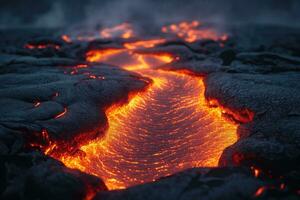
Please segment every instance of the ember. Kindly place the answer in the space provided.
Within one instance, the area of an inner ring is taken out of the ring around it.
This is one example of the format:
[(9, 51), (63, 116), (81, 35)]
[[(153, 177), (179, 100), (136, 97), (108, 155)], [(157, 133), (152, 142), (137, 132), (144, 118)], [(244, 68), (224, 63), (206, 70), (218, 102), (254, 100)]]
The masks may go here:
[(64, 111), (60, 113), (53, 118), (57, 119), (63, 117), (67, 112), (67, 108), (64, 108)]
[(26, 43), (25, 48), (30, 49), (41, 49), (52, 48), (58, 50), (61, 48), (59, 45), (53, 44), (27, 44)]
[(71, 38), (67, 35), (62, 35), (62, 40), (63, 40), (67, 43), (71, 43), (72, 42)]
[(34, 107), (36, 107), (40, 106), (41, 103), (40, 102), (36, 102), (35, 104), (34, 102)]
[(259, 187), (255, 193), (254, 196), (257, 197), (261, 196), (264, 192), (266, 189), (266, 187), (262, 186), (263, 187)]

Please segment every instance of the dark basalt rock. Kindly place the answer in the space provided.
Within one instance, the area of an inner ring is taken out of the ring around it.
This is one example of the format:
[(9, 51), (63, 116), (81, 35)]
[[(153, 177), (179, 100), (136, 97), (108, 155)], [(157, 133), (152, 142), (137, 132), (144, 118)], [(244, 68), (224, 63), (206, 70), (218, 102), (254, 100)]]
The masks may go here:
[(236, 166), (241, 165), (256, 166), (267, 171), (271, 171), (275, 174), (286, 174), (294, 170), (299, 172), (299, 165), (296, 163), (300, 163), (300, 157), (299, 128), (300, 120), (299, 116), (287, 116), (287, 117), (269, 122), (263, 121), (251, 124), (253, 126), (250, 130), (250, 136), (241, 138), (237, 143), (225, 150), (220, 160), (220, 165), (225, 166), (232, 165)]
[[(294, 29), (287, 29), (287, 32), (282, 32), (281, 28), (270, 27), (274, 34), (270, 36), (270, 30), (259, 27), (250, 27), (234, 29), (230, 40), (225, 43), (224, 50), (217, 56), (223, 60), (223, 66), (214, 69), (209, 72), (200, 64), (197, 66), (187, 64), (185, 68), (196, 74), (201, 75), (206, 74), (205, 81), (206, 88), (205, 95), (207, 99), (217, 99), (221, 105), (234, 112), (238, 112), (244, 109), (248, 109), (255, 112), (254, 121), (240, 125), (238, 133), (241, 137), (238, 142), (224, 151), (220, 161), (220, 166), (226, 166), (231, 165), (238, 166), (242, 165), (251, 166), (255, 166), (278, 173), (287, 173), (293, 170), (299, 170), (300, 157), (299, 134), (299, 114), (300, 90), (299, 79), (300, 81), (298, 49), (294, 45), (299, 43), (300, 30)], [(168, 68), (177, 70), (178, 63)], [(186, 61), (177, 60), (183, 65)]]
[(0, 162), (2, 177), (0, 182), (1, 190), (0, 198), (9, 200), (18, 199), (59, 199), (64, 200), (68, 199), (73, 200), (83, 200), (89, 193), (107, 189), (103, 182), (99, 179), (90, 175), (84, 174), (77, 170), (72, 170), (67, 168), (62, 164), (54, 160), (35, 153), (26, 154), (12, 155), (0, 155)]
[[(193, 199), (198, 200), (207, 199), (211, 200), (226, 199), (238, 200), (239, 199), (254, 199), (257, 189), (264, 186), (266, 182), (256, 179), (249, 170), (241, 168), (203, 168), (201, 169), (191, 169), (162, 179), (155, 182), (129, 188), (125, 190), (112, 191), (102, 192), (104, 191), (99, 192), (95, 198), (95, 200), (105, 199), (112, 200), (123, 199), (134, 200), (138, 200), (142, 199), (147, 200), (157, 199), (158, 200), (181, 199), (186, 200)], [(269, 191), (265, 192), (264, 197), (266, 199), (270, 198), (270, 199), (274, 198), (274, 191), (281, 195), (285, 193), (274, 187), (273, 191)], [(296, 199), (297, 195), (284, 195), (292, 199)], [(267, 183), (272, 185), (272, 180)]]
[[(6, 64), (6, 68), (0, 68), (4, 71), (0, 76), (1, 90), (0, 88), (1, 104), (6, 106), (1, 106), (0, 123), (5, 128), (29, 134), (40, 132), (44, 129), (47, 130), (51, 139), (59, 141), (69, 141), (77, 137), (81, 133), (95, 132), (91, 135), (91, 139), (99, 134), (104, 130), (97, 130), (99, 126), (106, 127), (106, 122), (103, 108), (108, 106), (114, 102), (126, 99), (128, 92), (141, 89), (148, 84), (138, 76), (107, 65), (95, 65), (87, 68), (77, 69), (74, 60), (70, 63), (63, 59), (51, 58), (43, 59), (18, 57)], [(54, 118), (65, 110), (65, 108), (67, 112), (63, 117), (56, 119)], [(41, 102), (38, 107), (33, 106), (37, 102)], [(62, 67), (63, 63), (70, 66)], [(70, 74), (75, 70), (76, 74)]]
[(195, 57), (196, 58), (186, 58), (184, 61), (184, 58), (181, 59), (170, 64), (165, 65), (160, 67), (161, 69), (168, 70), (178, 71), (183, 70), (191, 72), (191, 74), (202, 76), (215, 72), (220, 71), (221, 67), (222, 60), (219, 59), (214, 57), (209, 57), (204, 59)]
[[(0, 32), (0, 82), (0, 198), (5, 199), (82, 199), (90, 193), (98, 193), (94, 199), (249, 199), (257, 198), (268, 199), (299, 199), (300, 127), (300, 80), (299, 66), (300, 62), (300, 30), (290, 28), (253, 26), (241, 27), (232, 27), (229, 40), (222, 44), (212, 41), (201, 41), (191, 44), (181, 41), (170, 41), (151, 49), (138, 49), (138, 53), (162, 53), (169, 52), (178, 57), (172, 64), (159, 67), (166, 70), (183, 70), (193, 75), (204, 76), (206, 99), (217, 99), (219, 104), (237, 116), (246, 110), (254, 114), (253, 120), (248, 120), (246, 115), (240, 123), (238, 131), (239, 141), (226, 149), (220, 159), (220, 168), (195, 168), (149, 183), (118, 191), (106, 191), (106, 187), (100, 179), (75, 170), (67, 169), (63, 164), (44, 155), (36, 149), (28, 148), (31, 141), (47, 147), (47, 141), (40, 140), (43, 130), (47, 130), (50, 140), (68, 145), (61, 145), (61, 150), (76, 152), (76, 145), (82, 134), (89, 140), (101, 135), (107, 124), (104, 109), (114, 103), (127, 101), (128, 92), (142, 90), (150, 81), (135, 74), (100, 63), (92, 65), (84, 61), (84, 55), (88, 49), (98, 48), (119, 47), (123, 41), (102, 41), (65, 43), (49, 31), (41, 36), (36, 32), (26, 31), (23, 38), (17, 37), (18, 33), (12, 32), (11, 34)], [(23, 48), (28, 42), (35, 43), (45, 42), (60, 45), (60, 49), (44, 49), (40, 51)], [(83, 63), (88, 68), (75, 68)], [(259, 170), (259, 175), (254, 176), (254, 169)], [(66, 110), (66, 114), (55, 118)], [(42, 103), (35, 107), (37, 102)], [(66, 146), (72, 146), (71, 150)]]
[[(80, 58), (75, 60), (70, 52), (65, 58), (54, 54), (49, 55), (47, 51), (35, 51), (22, 47), (28, 42), (23, 37), (23, 44), (19, 45), (23, 52), (2, 50), (0, 57), (0, 159), (0, 199), (83, 199), (87, 196), (101, 190), (107, 189), (101, 179), (83, 173), (79, 171), (66, 168), (63, 164), (44, 155), (36, 147), (46, 147), (50, 143), (60, 143), (60, 149), (56, 149), (57, 153), (65, 151), (76, 151), (78, 140), (83, 134), (86, 141), (102, 135), (107, 125), (105, 109), (114, 103), (119, 103), (127, 101), (128, 93), (141, 90), (149, 84), (151, 81), (136, 74), (127, 72), (115, 67), (102, 64), (90, 65)], [(13, 46), (13, 41), (7, 40), (7, 46)], [(80, 51), (81, 46), (77, 46), (74, 51)], [(42, 133), (47, 130), (47, 139)], [(54, 41), (42, 39), (44, 43)], [(35, 43), (40, 43), (39, 38)]]

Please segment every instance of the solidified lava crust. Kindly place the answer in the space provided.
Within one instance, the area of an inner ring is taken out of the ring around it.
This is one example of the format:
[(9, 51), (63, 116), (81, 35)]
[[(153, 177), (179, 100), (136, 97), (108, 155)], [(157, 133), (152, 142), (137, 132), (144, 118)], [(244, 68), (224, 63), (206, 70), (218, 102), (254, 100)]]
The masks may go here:
[[(215, 32), (211, 29), (197, 29), (200, 24), (195, 22), (186, 22), (163, 27), (164, 38), (143, 39), (136, 34), (129, 23), (101, 30), (99, 38), (87, 36), (57, 35), (52, 32), (36, 33), (32, 30), (24, 31), (24, 38), (18, 39), (20, 33), (5, 31), (1, 32), (0, 49), (0, 154), (0, 199), (188, 199), (299, 199), (299, 169), (300, 149), (299, 136), (300, 68), (299, 29), (255, 26), (232, 26), (227, 34)], [(112, 191), (107, 189), (127, 189)]]

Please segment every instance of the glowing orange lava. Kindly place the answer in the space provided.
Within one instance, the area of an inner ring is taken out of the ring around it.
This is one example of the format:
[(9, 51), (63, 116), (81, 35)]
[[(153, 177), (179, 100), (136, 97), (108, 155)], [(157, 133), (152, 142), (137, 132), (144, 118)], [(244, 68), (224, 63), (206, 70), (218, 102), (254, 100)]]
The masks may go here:
[(213, 29), (208, 28), (202, 29), (201, 25), (203, 25), (199, 22), (197, 21), (193, 21), (191, 22), (182, 22), (178, 24), (172, 24), (168, 26), (165, 26), (161, 29), (163, 33), (170, 33), (174, 34), (178, 37), (183, 39), (187, 42), (191, 43), (201, 39), (208, 39), (215, 40), (215, 41), (219, 40), (223, 41), (228, 39), (226, 34), (221, 34), (221, 35)]
[(128, 43), (125, 43), (124, 46), (125, 48), (129, 49), (146, 48), (151, 48), (159, 44), (161, 44), (165, 42), (167, 40), (163, 39), (154, 39), (150, 40), (145, 40)]
[(109, 57), (114, 55), (125, 50), (121, 49), (103, 49), (101, 50), (94, 50), (90, 51), (86, 54), (87, 58), (87, 59), (89, 62), (93, 62), (102, 61), (108, 59)]
[(175, 72), (157, 70), (152, 67), (169, 62), (173, 59), (169, 54), (155, 55), (143, 55), (135, 54), (128, 50), (109, 50), (93, 50), (87, 54), (87, 60), (91, 62), (99, 61), (120, 66), (127, 70), (136, 72), (153, 80), (153, 84), (144, 92), (134, 95), (127, 104), (120, 107), (114, 106), (106, 111), (109, 127), (104, 138), (99, 138), (79, 148), (84, 153), (79, 156), (66, 154), (59, 158), (68, 167), (75, 168), (102, 178), (109, 189), (118, 189), (156, 180), (161, 177), (169, 175), (188, 168), (208, 166), (217, 166), (221, 154), (226, 147), (237, 141), (236, 129), (237, 125), (223, 118), (221, 108), (211, 108), (207, 105), (204, 95), (205, 88), (201, 78)]
[(100, 31), (100, 36), (103, 38), (108, 38), (119, 37), (126, 39), (133, 37), (134, 33), (131, 25), (127, 23), (124, 23), (113, 27), (107, 28), (104, 29)]
[(57, 50), (59, 50), (61, 47), (59, 45), (53, 44), (27, 44), (26, 43), (25, 48), (30, 49), (40, 49), (53, 48)]

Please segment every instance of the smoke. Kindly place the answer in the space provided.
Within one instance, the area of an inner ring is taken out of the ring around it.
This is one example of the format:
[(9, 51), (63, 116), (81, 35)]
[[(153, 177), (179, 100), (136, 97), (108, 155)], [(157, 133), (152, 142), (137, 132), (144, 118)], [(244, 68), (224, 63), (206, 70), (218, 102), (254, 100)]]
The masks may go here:
[[(92, 0), (86, 8), (87, 18), (87, 24), (91, 25), (100, 22), (106, 26), (117, 24), (124, 22), (128, 22), (138, 24), (145, 27), (149, 26), (160, 25), (176, 21), (201, 19), (202, 20), (210, 20), (217, 17), (217, 12), (211, 12), (212, 8), (207, 7), (208, 1), (198, 1), (192, 0), (185, 1), (173, 0), (151, 0), (153, 1), (145, 0), (113, 0), (104, 2), (100, 1)], [(209, 12), (204, 8), (208, 8)]]
[(300, 1), (296, 0), (254, 0), (250, 1), (246, 0), (159, 0), (76, 0), (72, 1), (66, 0), (38, 0), (40, 1), (28, 0), (24, 1), (20, 0), (1, 0), (0, 13), (0, 27), (5, 28), (29, 26), (30, 27), (66, 27), (78, 24), (93, 26), (98, 24), (106, 26), (118, 24), (124, 22), (136, 23), (145, 28), (155, 25), (159, 25), (171, 22), (183, 20), (193, 20), (195, 19), (223, 24), (240, 23), (257, 23), (282, 24), (292, 26), (300, 26)]
[(52, 28), (57, 27), (61, 27), (67, 24), (65, 20), (64, 10), (61, 4), (57, 2), (55, 2), (54, 4), (53, 2), (52, 8), (47, 12), (41, 15), (37, 18), (33, 24), (34, 26), (38, 27), (42, 27), (45, 25), (48, 27)]

